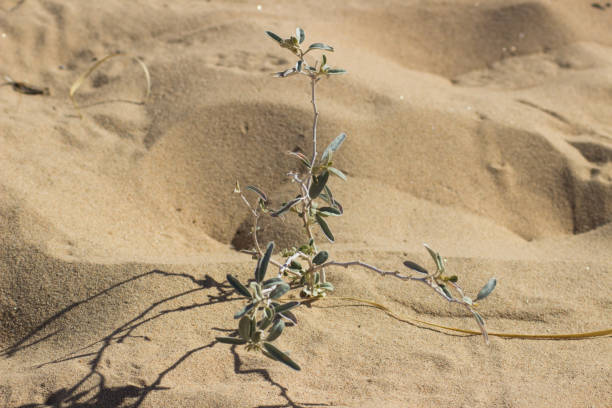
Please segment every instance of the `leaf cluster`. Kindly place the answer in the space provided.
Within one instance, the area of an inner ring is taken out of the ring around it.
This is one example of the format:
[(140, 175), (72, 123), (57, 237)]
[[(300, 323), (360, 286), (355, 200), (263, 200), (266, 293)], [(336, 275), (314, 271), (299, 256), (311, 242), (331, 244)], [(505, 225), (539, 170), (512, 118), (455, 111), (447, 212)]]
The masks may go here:
[(286, 77), (297, 74), (302, 74), (316, 78), (323, 76), (346, 74), (346, 70), (339, 68), (333, 68), (327, 64), (327, 56), (323, 54), (320, 61), (318, 59), (312, 66), (305, 61), (305, 56), (310, 52), (316, 50), (334, 52), (334, 47), (319, 42), (310, 44), (308, 48), (303, 49), (302, 44), (305, 39), (305, 34), (304, 30), (298, 27), (294, 36), (284, 39), (272, 32), (266, 31), (268, 36), (278, 43), (279, 46), (288, 50), (298, 57), (298, 60), (294, 66), (285, 70), (275, 74), (276, 77)]

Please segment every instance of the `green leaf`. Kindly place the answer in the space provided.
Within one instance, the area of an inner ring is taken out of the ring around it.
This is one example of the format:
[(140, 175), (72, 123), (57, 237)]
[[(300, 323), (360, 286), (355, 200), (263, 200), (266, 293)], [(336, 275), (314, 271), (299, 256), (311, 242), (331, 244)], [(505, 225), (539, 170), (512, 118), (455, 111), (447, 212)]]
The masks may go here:
[(275, 313), (281, 313), (286, 312), (300, 305), (300, 302), (294, 301), (290, 301), (292, 302), (282, 303), (284, 304), (275, 305), (274, 308)]
[(341, 213), (339, 214), (343, 214), (343, 209), (340, 203), (334, 199), (332, 194), (331, 191), (327, 185), (324, 188), (324, 193), (321, 193), (319, 197), (327, 203), (334, 207), (336, 209)]
[(247, 341), (240, 338), (232, 337), (216, 337), (216, 340), (222, 343), (237, 345), (241, 345), (246, 344)]
[(286, 283), (282, 283), (277, 286), (270, 294), (270, 298), (275, 299), (279, 298), (290, 290), (290, 286)]
[(261, 199), (265, 202), (269, 201), (266, 195), (266, 194), (257, 187), (252, 185), (245, 186), (247, 187), (245, 188), (255, 192), (257, 194), (258, 194)]
[(274, 242), (269, 242), (266, 251), (264, 255), (261, 259), (261, 262), (256, 270), (255, 274), (255, 278), (258, 283), (262, 282), (266, 274), (268, 266), (274, 247)]
[(285, 324), (283, 320), (279, 319), (272, 327), (269, 332), (268, 336), (266, 337), (266, 341), (270, 341), (270, 342), (275, 340), (281, 335), (284, 328), (285, 328)]
[(333, 243), (335, 239), (329, 227), (322, 217), (316, 213), (315, 217), (317, 222), (320, 226), (323, 232), (329, 241)]
[(484, 320), (480, 314), (477, 311), (473, 310), (472, 309), (472, 313), (479, 324), (479, 325), (484, 326), (485, 326), (485, 324)]
[(326, 71), (326, 73), (329, 75), (339, 75), (347, 73), (347, 71), (343, 69), (337, 68), (331, 68)]
[(229, 273), (226, 277), (231, 286), (239, 293), (244, 296), (248, 298), (251, 298), (252, 296), (248, 289), (240, 282), (234, 277), (230, 274)]
[(438, 271), (442, 272), (445, 270), (443, 261), (440, 255), (432, 249), (426, 244), (424, 244), (425, 247), (435, 262), (437, 267)]
[(296, 72), (300, 72), (302, 71), (302, 67), (303, 61), (299, 60), (300, 61), (297, 61), (295, 68), (294, 68)]
[(320, 284), (319, 287), (320, 288), (324, 289), (328, 291), (333, 291), (334, 289), (334, 285), (329, 282), (324, 282)]
[(309, 190), (309, 196), (313, 199), (317, 198), (322, 191), (326, 184), (329, 178), (329, 174), (326, 170), (319, 176), (313, 176), (313, 182)]
[(452, 299), (453, 297), (449, 290), (448, 290), (444, 284), (441, 284), (439, 285), (442, 290), (446, 295), (448, 298)]
[(271, 308), (265, 306), (264, 311), (264, 318), (258, 322), (258, 325), (259, 329), (264, 330), (272, 323), (274, 319), (275, 313)]
[(348, 180), (347, 179), (346, 175), (341, 171), (340, 170), (333, 167), (328, 167), (328, 171), (340, 178), (344, 181)]
[(276, 360), (285, 364), (291, 368), (295, 370), (300, 370), (300, 366), (293, 361), (288, 355), (281, 351), (272, 344), (267, 342), (263, 342), (263, 346), (266, 351)]
[(294, 157), (295, 157), (301, 161), (308, 169), (309, 167), (310, 169), (311, 165), (308, 159), (303, 153), (299, 152), (288, 152), (286, 153)]
[(235, 317), (233, 318), (238, 319), (242, 317), (255, 307), (255, 303), (249, 303), (242, 309), (233, 316)]
[(346, 137), (346, 133), (341, 133), (330, 143), (323, 153), (321, 157), (321, 163), (323, 163), (327, 164), (329, 161), (331, 154), (331, 153), (336, 152), (344, 141)]
[(404, 265), (409, 268), (416, 271), (427, 275), (429, 273), (426, 269), (415, 263), (411, 261), (404, 261)]
[(496, 280), (495, 278), (491, 278), (479, 292), (476, 297), (475, 301), (478, 301), (487, 297), (494, 289), (496, 285)]
[(305, 33), (303, 29), (299, 27), (297, 28), (296, 29), (296, 37), (298, 40), (299, 44), (303, 43), (303, 42), (305, 39)]
[(333, 47), (330, 46), (322, 43), (314, 43), (310, 45), (307, 51), (307, 52), (311, 50), (317, 49), (318, 50), (323, 50), (332, 52), (334, 51)]
[(256, 282), (250, 282), (249, 288), (250, 287), (253, 294), (254, 292), (254, 299), (260, 302), (263, 298), (262, 289), (260, 284)]
[(469, 297), (468, 296), (464, 296), (463, 299), (463, 301), (469, 305), (472, 305), (473, 304), (473, 300)]
[(289, 210), (301, 201), (302, 201), (303, 197), (300, 196), (288, 202), (284, 205), (278, 210), (271, 213), (269, 214), (273, 217), (277, 217), (283, 214)]
[(277, 77), (284, 78), (293, 75), (297, 73), (295, 69), (296, 68), (291, 68), (284, 71), (278, 72), (272, 75), (275, 77)]
[(317, 213), (324, 217), (331, 216), (338, 216), (342, 215), (342, 213), (339, 209), (332, 207), (322, 207), (318, 209), (317, 208)]
[(266, 289), (271, 287), (275, 285), (280, 283), (284, 283), (283, 279), (278, 277), (275, 277), (262, 282), (262, 285), (263, 289)]
[(298, 262), (294, 260), (292, 262), (291, 260), (290, 266), (289, 264), (290, 269), (301, 270), (303, 270), (303, 266)]
[(327, 63), (327, 58), (325, 54), (323, 54), (322, 57), (322, 67), (324, 67)]
[(313, 258), (312, 262), (316, 265), (319, 265), (325, 263), (323, 262), (327, 261), (329, 255), (327, 251), (321, 251)]
[(243, 339), (248, 340), (250, 339), (252, 335), (252, 331), (254, 330), (254, 323), (252, 319), (248, 316), (245, 315), (240, 319), (239, 324), (239, 334)]
[(265, 33), (280, 44), (284, 43), (283, 42), (282, 38), (277, 35), (274, 33), (269, 31), (265, 31)]

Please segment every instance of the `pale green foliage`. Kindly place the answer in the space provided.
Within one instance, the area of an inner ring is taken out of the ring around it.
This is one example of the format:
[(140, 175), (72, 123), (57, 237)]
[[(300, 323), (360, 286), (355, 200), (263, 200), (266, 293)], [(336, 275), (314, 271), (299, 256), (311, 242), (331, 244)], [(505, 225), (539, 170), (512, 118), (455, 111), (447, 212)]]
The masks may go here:
[[(248, 200), (237, 181), (234, 190), (249, 208), (254, 220), (252, 234), (254, 247), (252, 251), (245, 251), (253, 256), (257, 261), (253, 280), (246, 286), (232, 275), (227, 275), (227, 279), (238, 294), (246, 298), (247, 302), (234, 316), (238, 321), (237, 337), (216, 337), (219, 342), (235, 345), (244, 345), (248, 351), (257, 351), (296, 370), (301, 369), (289, 356), (271, 343), (279, 338), (285, 329), (285, 322), (293, 326), (297, 321), (290, 311), (301, 303), (281, 299), (288, 293), (296, 289), (302, 298), (311, 300), (323, 297), (335, 287), (327, 281), (325, 271), (329, 266), (360, 266), (376, 272), (383, 276), (391, 275), (403, 280), (411, 280), (425, 283), (448, 301), (461, 304), (473, 314), (483, 334), (487, 338), (484, 320), (475, 309), (476, 305), (470, 298), (465, 296), (457, 283), (457, 275), (445, 276), (445, 260), (436, 252), (426, 246), (436, 265), (436, 273), (430, 273), (424, 268), (410, 261), (404, 262), (408, 268), (425, 275), (420, 277), (407, 276), (395, 271), (387, 272), (359, 261), (339, 262), (331, 260), (328, 251), (318, 251), (312, 228), (317, 226), (330, 243), (336, 241), (328, 221), (343, 214), (343, 207), (334, 197), (329, 185), (330, 175), (346, 180), (345, 174), (334, 166), (333, 158), (347, 137), (344, 132), (335, 137), (319, 157), (317, 151), (317, 113), (315, 87), (322, 78), (345, 73), (343, 69), (329, 66), (326, 54), (309, 64), (304, 57), (312, 51), (334, 51), (333, 47), (322, 43), (313, 43), (304, 50), (302, 46), (306, 36), (303, 29), (297, 27), (295, 35), (284, 39), (270, 31), (265, 32), (282, 48), (288, 50), (298, 58), (295, 66), (274, 75), (283, 78), (301, 74), (310, 80), (312, 96), (311, 102), (313, 109), (312, 154), (310, 158), (300, 152), (288, 152), (302, 165), (302, 169), (292, 171), (287, 175), (297, 187), (297, 195), (272, 209), (268, 195), (259, 187), (250, 185), (244, 188), (257, 196), (255, 204)], [(281, 263), (272, 259), (274, 244), (269, 242), (264, 252), (260, 246), (257, 235), (259, 218), (264, 215), (283, 217), (292, 213), (301, 220), (305, 235), (304, 242), (293, 247), (281, 249), (280, 254), (285, 260)], [(477, 295), (476, 300), (482, 299), (489, 295), (497, 282), (492, 278)], [(269, 264), (273, 264), (279, 269), (275, 277), (265, 280)], [(452, 287), (461, 297), (455, 299), (447, 287)]]

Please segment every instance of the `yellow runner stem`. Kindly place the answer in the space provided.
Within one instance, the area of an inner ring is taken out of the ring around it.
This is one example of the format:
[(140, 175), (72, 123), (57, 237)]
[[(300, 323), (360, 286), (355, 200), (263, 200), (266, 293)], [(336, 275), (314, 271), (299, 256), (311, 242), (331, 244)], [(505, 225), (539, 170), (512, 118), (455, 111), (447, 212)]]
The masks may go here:
[[(384, 312), (390, 316), (400, 321), (410, 323), (415, 323), (428, 326), (451, 331), (476, 335), (480, 335), (481, 331), (476, 331), (446, 326), (441, 325), (413, 318), (406, 318), (398, 315), (385, 306), (372, 301), (350, 297), (336, 297), (328, 296), (326, 297), (310, 299), (301, 303), (313, 303), (317, 301), (324, 300), (352, 301), (362, 303), (378, 309)], [(505, 338), (538, 339), (576, 339), (598, 337), (612, 335), (612, 329), (581, 333), (563, 334), (518, 334), (506, 333), (488, 332), (488, 336), (495, 336)]]

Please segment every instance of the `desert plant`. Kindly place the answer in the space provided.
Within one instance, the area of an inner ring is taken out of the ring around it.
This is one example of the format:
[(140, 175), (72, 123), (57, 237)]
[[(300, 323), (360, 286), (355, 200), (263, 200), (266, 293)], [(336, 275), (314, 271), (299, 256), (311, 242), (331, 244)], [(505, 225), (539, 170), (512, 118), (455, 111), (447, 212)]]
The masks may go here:
[[(237, 345), (245, 345), (248, 351), (259, 351), (268, 357), (283, 363), (296, 370), (301, 368), (286, 354), (271, 343), (282, 334), (286, 322), (297, 323), (290, 310), (300, 305), (299, 301), (283, 301), (282, 297), (292, 290), (299, 290), (301, 298), (311, 301), (324, 297), (335, 288), (326, 278), (325, 269), (333, 266), (342, 267), (359, 266), (376, 272), (382, 276), (390, 275), (403, 280), (418, 281), (430, 287), (447, 301), (463, 305), (474, 317), (487, 343), (488, 339), (484, 318), (476, 311), (476, 302), (488, 296), (495, 289), (496, 279), (491, 278), (474, 299), (466, 296), (458, 283), (457, 275), (446, 275), (446, 260), (438, 253), (425, 245), (436, 266), (434, 273), (411, 261), (403, 262), (406, 267), (423, 275), (419, 276), (406, 275), (397, 271), (385, 271), (361, 261), (338, 262), (331, 259), (328, 252), (318, 248), (313, 230), (316, 225), (331, 244), (336, 240), (327, 221), (343, 214), (343, 207), (334, 197), (329, 186), (329, 180), (332, 175), (346, 181), (346, 176), (333, 165), (334, 156), (346, 138), (346, 133), (339, 134), (327, 147), (319, 157), (317, 149), (317, 123), (319, 114), (316, 103), (316, 86), (322, 78), (347, 73), (344, 69), (330, 67), (325, 54), (309, 64), (304, 57), (312, 51), (334, 51), (333, 47), (323, 43), (313, 43), (305, 50), (301, 47), (305, 39), (305, 31), (298, 27), (294, 36), (284, 39), (271, 32), (265, 32), (281, 47), (287, 49), (297, 57), (297, 62), (293, 67), (273, 75), (282, 78), (298, 75), (306, 76), (310, 81), (313, 115), (312, 138), (312, 155), (308, 157), (300, 152), (287, 152), (301, 163), (301, 170), (293, 170), (288, 173), (289, 179), (297, 185), (297, 195), (283, 203), (277, 208), (273, 208), (267, 195), (260, 187), (249, 185), (243, 191), (237, 181), (234, 192), (240, 196), (253, 216), (253, 226), (251, 230), (254, 247), (253, 251), (243, 251), (252, 255), (257, 261), (253, 280), (246, 286), (229, 273), (226, 278), (236, 291), (247, 299), (247, 304), (233, 316), (238, 322), (238, 337), (216, 337), (219, 342)], [(279, 262), (272, 258), (274, 245), (271, 241), (263, 251), (258, 240), (258, 221), (262, 215), (281, 217), (291, 213), (297, 214), (304, 228), (305, 242), (279, 252), (285, 261)], [(279, 269), (276, 276), (266, 280), (266, 274), (270, 263)], [(245, 195), (247, 190), (256, 195), (256, 201), (252, 203)], [(453, 291), (460, 296), (453, 296)]]

